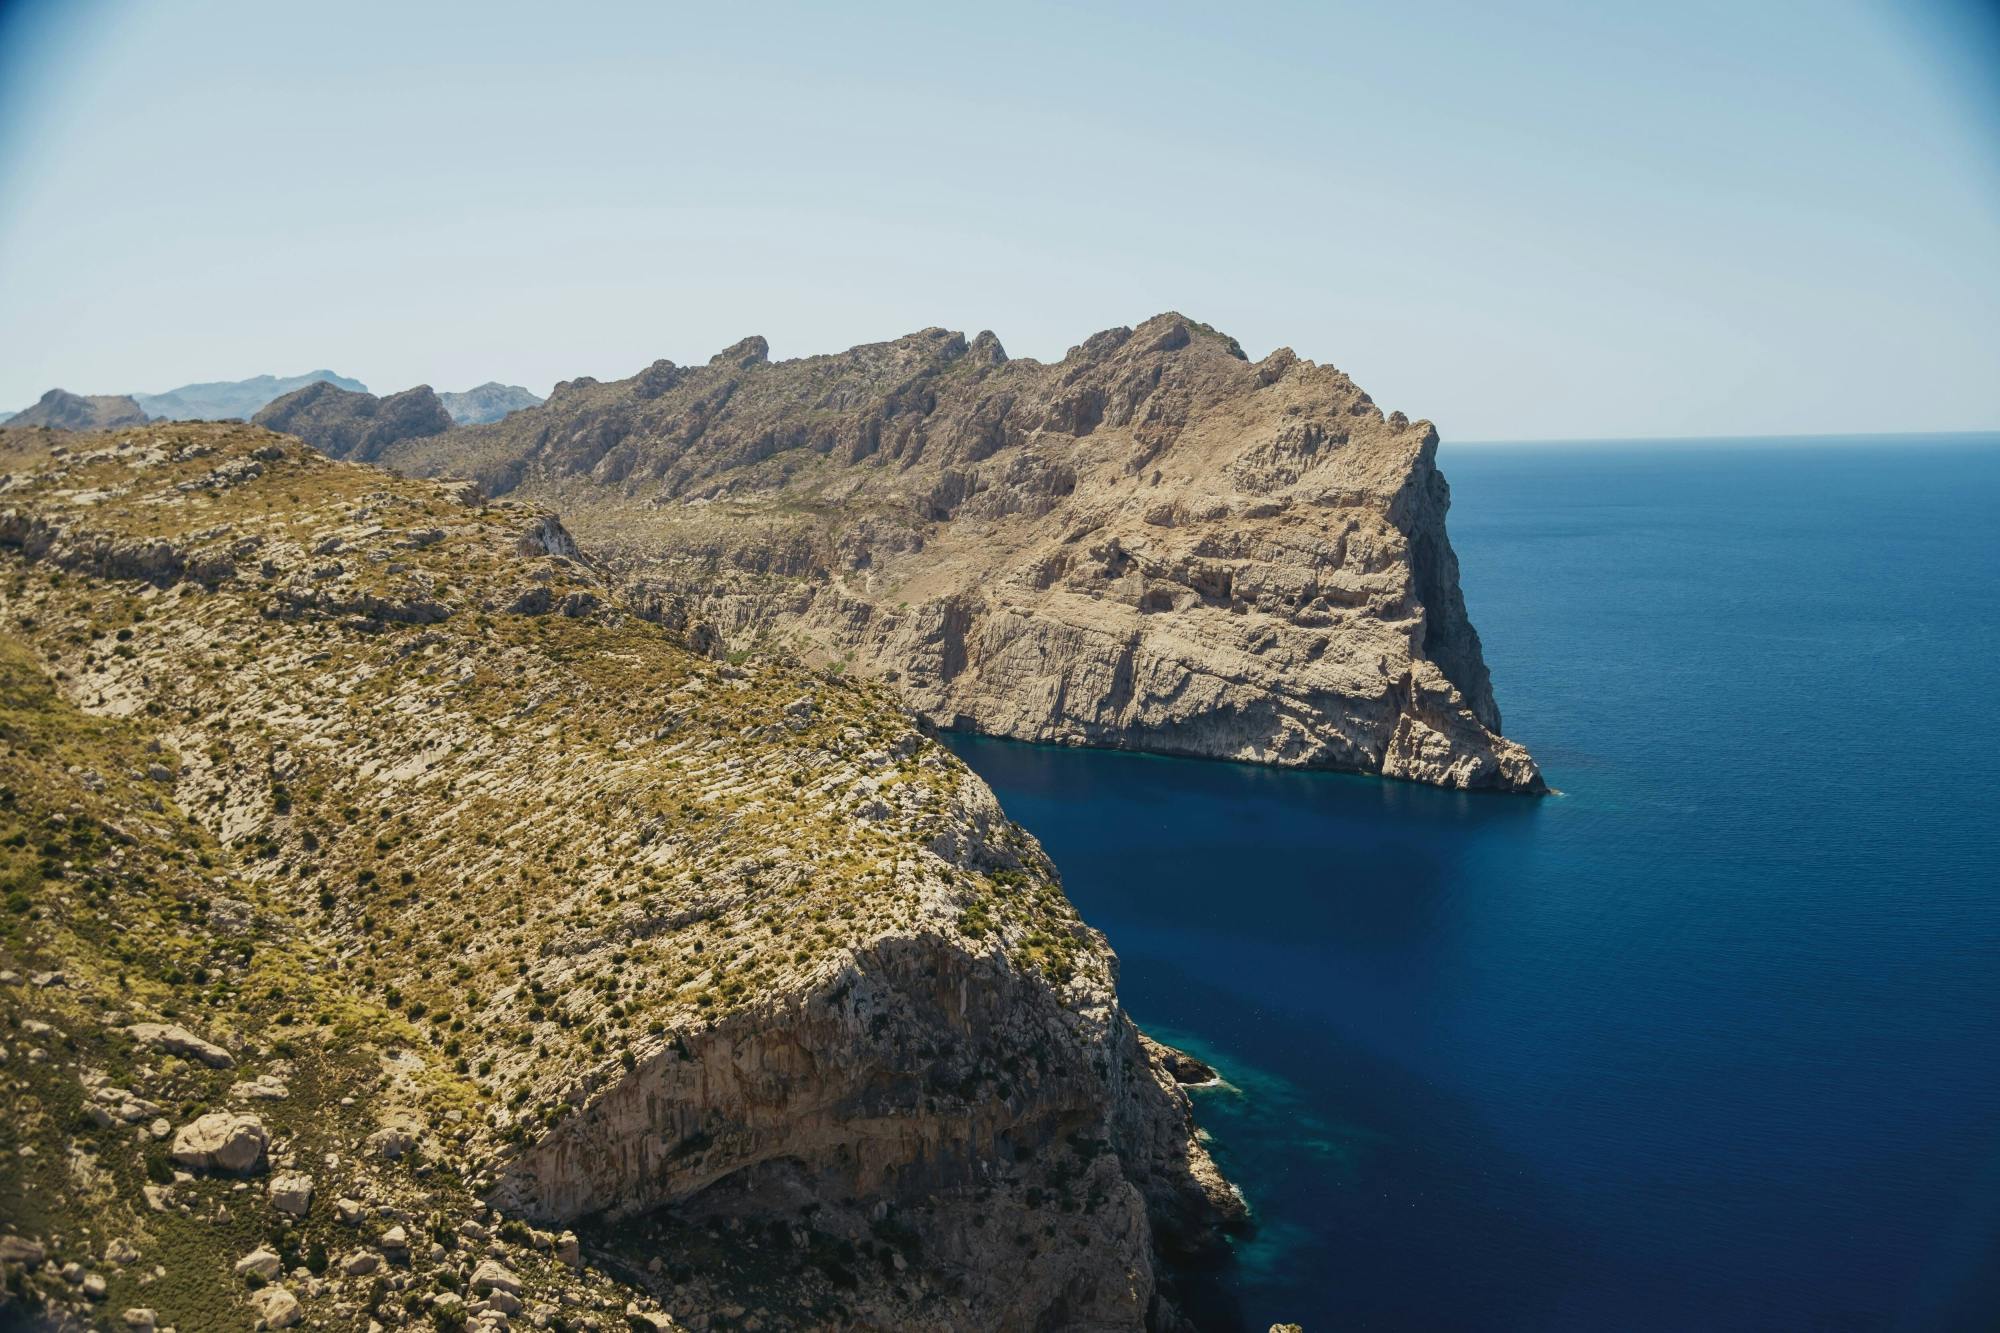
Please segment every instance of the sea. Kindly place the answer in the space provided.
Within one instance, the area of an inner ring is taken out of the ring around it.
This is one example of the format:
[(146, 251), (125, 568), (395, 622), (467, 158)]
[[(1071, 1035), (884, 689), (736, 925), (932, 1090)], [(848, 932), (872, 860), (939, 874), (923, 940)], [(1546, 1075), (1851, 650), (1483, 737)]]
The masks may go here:
[(1051, 854), (1078, 909), (1118, 953), (1123, 1001), (1140, 1026), (1214, 1064), (1223, 1082), (1195, 1093), (1198, 1121), (1258, 1223), (1224, 1265), (1180, 1276), (1185, 1308), (1202, 1329), (1411, 1330), (1963, 1330), (2000, 1325), (2000, 435), (1444, 446), (1452, 536), (1509, 735), (1531, 748), (1558, 796), (1460, 794), (1371, 778), (954, 737), (952, 743)]

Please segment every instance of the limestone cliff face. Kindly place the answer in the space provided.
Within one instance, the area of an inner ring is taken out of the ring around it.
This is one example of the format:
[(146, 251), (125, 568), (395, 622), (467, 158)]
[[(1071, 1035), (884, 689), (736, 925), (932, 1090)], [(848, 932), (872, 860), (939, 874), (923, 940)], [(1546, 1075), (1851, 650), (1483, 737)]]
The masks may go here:
[(771, 364), (763, 339), (748, 339), (694, 369), (662, 361), (626, 381), (566, 381), (542, 404), (495, 424), (391, 445), (381, 461), (412, 474), (473, 476), (492, 494), (517, 494), (556, 506), (586, 542), (643, 587), (684, 601), (734, 648), (777, 641), (886, 680), (931, 723), (1012, 737), (1370, 772), (1457, 787), (1545, 790), (1533, 758), (1504, 736), (1486, 665), (1460, 593), (1433, 427), (1382, 411), (1344, 375), (1281, 350), (1253, 365), (1231, 339), (1173, 314), (1092, 336), (1055, 365), (1009, 359), (991, 333), (971, 340), (938, 328), (835, 355)]
[[(1112, 954), (1073, 911), (1041, 849), (883, 687), (775, 656), (728, 664), (688, 648), (697, 627), (651, 601), (635, 611), (550, 512), (341, 462), (254, 427), (155, 423), (107, 437), (8, 432), (0, 450), (0, 613), (69, 707), (126, 730), (161, 760), (122, 761), (113, 778), (158, 785), (202, 837), (198, 875), (134, 932), (193, 950), (172, 972), (219, 983), (190, 1000), (148, 980), (91, 1007), (147, 1005), (129, 1019), (196, 1022), (221, 1045), (337, 1055), (341, 1076), (294, 1090), (271, 1153), (415, 1232), (455, 1234), (426, 1216), (492, 1203), (484, 1230), (574, 1225), (590, 1263), (699, 1327), (716, 1310), (754, 1309), (763, 1328), (1132, 1328), (1170, 1322), (1158, 1259), (1208, 1249), (1243, 1210), (1197, 1141), (1185, 1096), (1118, 1006)], [(199, 939), (257, 907), (316, 988), (237, 975), (276, 946), (238, 952)], [(321, 1321), (339, 1321), (368, 1296), (360, 1275), (303, 1291)], [(224, 1091), (161, 1078), (127, 1092), (202, 1110)], [(573, 1286), (556, 1257), (530, 1255), (547, 1315)], [(58, 880), (48, 912), (96, 911), (100, 887)], [(249, 1208), (222, 1180), (182, 1182), (203, 1210)], [(384, 1242), (424, 1268), (466, 1263)], [(54, 932), (33, 970), (65, 964)], [(223, 1009), (226, 993), (282, 1012)], [(389, 1170), (410, 1153), (431, 1177)]]

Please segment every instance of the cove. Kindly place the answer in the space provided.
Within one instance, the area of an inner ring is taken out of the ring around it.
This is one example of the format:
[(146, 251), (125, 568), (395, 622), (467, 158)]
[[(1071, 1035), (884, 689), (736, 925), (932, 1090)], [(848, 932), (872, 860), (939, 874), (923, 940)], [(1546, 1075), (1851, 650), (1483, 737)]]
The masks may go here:
[(1560, 1329), (1966, 1328), (2000, 1316), (2000, 874), (1993, 807), (2000, 620), (2000, 439), (1991, 438), (1462, 447), (1443, 456), (1456, 495), (1450, 528), (1510, 736), (1530, 746), (1561, 797), (1474, 796), (1356, 777), (949, 737), (1054, 858), (1071, 898), (1120, 955), (1122, 999), (1142, 1027), (1216, 1064), (1228, 1086), (1196, 1092), (1199, 1118), (1260, 1220), (1228, 1266), (1189, 1278), (1189, 1310), (1203, 1328)]

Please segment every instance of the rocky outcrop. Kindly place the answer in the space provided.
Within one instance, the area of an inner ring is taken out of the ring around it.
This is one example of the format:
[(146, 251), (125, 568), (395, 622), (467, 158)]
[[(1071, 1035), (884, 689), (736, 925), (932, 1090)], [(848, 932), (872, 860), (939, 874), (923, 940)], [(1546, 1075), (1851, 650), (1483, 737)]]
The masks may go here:
[(439, 397), (452, 419), (460, 425), (485, 424), (501, 420), (513, 412), (538, 405), (545, 400), (523, 387), (488, 382), (465, 392), (442, 392)]
[(351, 392), (326, 381), (317, 381), (269, 403), (252, 417), (253, 423), (303, 440), (329, 456), (363, 462), (373, 461), (397, 441), (448, 431), (455, 423), (431, 387), (421, 386), (379, 398), (366, 392)]
[(17, 428), (40, 427), (78, 432), (115, 429), (144, 423), (148, 415), (132, 397), (121, 395), (77, 395), (58, 388), (50, 390), (33, 406), (5, 419), (1, 424)]
[(997, 339), (934, 329), (835, 355), (772, 363), (763, 339), (746, 339), (696, 368), (660, 361), (626, 381), (573, 380), (503, 422), (395, 444), (381, 461), (414, 474), (472, 476), (491, 494), (514, 494), (558, 507), (582, 540), (653, 595), (682, 602), (732, 648), (783, 643), (887, 681), (932, 724), (1027, 739), (1362, 771), (1462, 788), (1543, 791), (1534, 759), (1504, 736), (1489, 674), (1460, 592), (1433, 427), (1380, 409), (1346, 375), (1281, 350), (1251, 364), (1233, 340), (1175, 314), (1094, 335), (1053, 365), (1008, 358)]

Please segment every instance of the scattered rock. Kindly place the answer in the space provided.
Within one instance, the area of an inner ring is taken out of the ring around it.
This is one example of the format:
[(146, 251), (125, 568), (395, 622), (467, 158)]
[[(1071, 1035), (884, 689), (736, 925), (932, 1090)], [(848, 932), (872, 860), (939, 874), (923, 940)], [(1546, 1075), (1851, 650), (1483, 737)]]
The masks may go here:
[(230, 1096), (232, 1100), (282, 1100), (289, 1097), (289, 1088), (283, 1081), (266, 1073), (251, 1081), (240, 1081), (232, 1085)]

